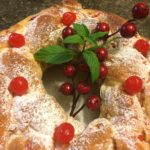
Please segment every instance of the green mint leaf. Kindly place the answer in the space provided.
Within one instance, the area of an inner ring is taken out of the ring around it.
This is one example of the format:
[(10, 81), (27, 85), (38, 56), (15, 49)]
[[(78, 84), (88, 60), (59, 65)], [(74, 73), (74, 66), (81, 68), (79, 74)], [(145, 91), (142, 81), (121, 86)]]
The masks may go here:
[(44, 48), (41, 49), (34, 55), (36, 60), (42, 61), (46, 63), (55, 64), (61, 64), (69, 61), (73, 59), (73, 57), (77, 54), (72, 50), (70, 50), (63, 47), (56, 45), (52, 45), (54, 46), (51, 46)]
[(97, 46), (97, 41), (91, 37), (87, 37), (86, 40), (88, 42), (94, 46)]
[(90, 35), (90, 38), (96, 39), (95, 40), (104, 36), (108, 34), (108, 32), (96, 32), (98, 33), (94, 33)]
[(73, 26), (74, 30), (78, 33), (77, 34), (83, 37), (88, 37), (90, 33), (89, 32), (88, 28), (83, 24), (73, 24)]
[(100, 64), (98, 58), (97, 58), (95, 53), (91, 51), (87, 50), (86, 49), (83, 53), (83, 56), (90, 69), (91, 74), (92, 82), (95, 82), (99, 77), (99, 68)]
[(76, 34), (77, 35), (68, 36), (70, 37), (65, 38), (63, 42), (67, 44), (78, 44), (76, 43), (83, 44), (84, 42), (84, 41), (82, 37)]

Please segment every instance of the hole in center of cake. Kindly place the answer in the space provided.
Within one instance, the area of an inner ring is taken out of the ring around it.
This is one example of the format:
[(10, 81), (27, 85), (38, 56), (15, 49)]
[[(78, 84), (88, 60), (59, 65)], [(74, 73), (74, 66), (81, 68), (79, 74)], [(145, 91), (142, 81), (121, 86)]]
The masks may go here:
[[(73, 96), (67, 96), (63, 95), (60, 91), (60, 86), (65, 82), (71, 82), (71, 79), (65, 77), (63, 73), (63, 71), (64, 65), (57, 65), (50, 68), (49, 68), (44, 72), (43, 77), (43, 83), (48, 93), (49, 94), (55, 97), (57, 101), (68, 114), (69, 115), (71, 110), (72, 104), (72, 102)], [(89, 109), (85, 106), (76, 116), (75, 118), (80, 121), (86, 124), (87, 124), (99, 116), (99, 110), (95, 111), (93, 111)], [(92, 91), (88, 94), (86, 95), (81, 95), (80, 99), (79, 99), (76, 107), (75, 112), (79, 109), (91, 94), (92, 93), (99, 95), (99, 89), (98, 89), (95, 84), (95, 87), (92, 87)], [(78, 74), (75, 80), (75, 84), (77, 85), (77, 83), (83, 80), (83, 74), (79, 73)]]

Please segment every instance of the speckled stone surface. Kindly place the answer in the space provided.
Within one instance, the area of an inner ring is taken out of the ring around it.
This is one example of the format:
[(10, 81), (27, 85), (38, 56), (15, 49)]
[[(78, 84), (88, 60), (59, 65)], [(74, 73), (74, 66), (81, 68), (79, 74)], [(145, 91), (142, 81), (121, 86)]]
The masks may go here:
[[(12, 25), (30, 15), (40, 11), (41, 10), (49, 7), (55, 3), (57, 3), (61, 1), (62, 0), (0, 0), (0, 30), (7, 28)], [(135, 3), (140, 1), (138, 0), (79, 0), (83, 5), (83, 6), (87, 8), (100, 9), (106, 11), (113, 12), (127, 19), (131, 18), (131, 11), (130, 11)], [(150, 14), (147, 19), (138, 22), (139, 32), (144, 36), (148, 38), (150, 38)], [(150, 0), (141, 0), (144, 1), (150, 6)]]

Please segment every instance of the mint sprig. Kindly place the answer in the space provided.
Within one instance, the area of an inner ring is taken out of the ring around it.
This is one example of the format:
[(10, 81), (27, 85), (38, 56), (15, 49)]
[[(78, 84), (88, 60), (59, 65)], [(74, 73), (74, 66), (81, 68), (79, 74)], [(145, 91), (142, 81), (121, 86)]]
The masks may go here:
[(65, 38), (63, 42), (66, 44), (83, 44), (84, 42), (83, 38), (81, 36), (77, 34), (75, 35), (70, 36), (66, 38)]
[(49, 46), (45, 48), (40, 49), (35, 55), (35, 59), (41, 61), (42, 61), (49, 64), (60, 64), (68, 62), (73, 59), (76, 54), (75, 51), (68, 49), (65, 48), (57, 45), (52, 45), (54, 46)]
[(83, 57), (88, 65), (91, 73), (92, 82), (94, 82), (98, 79), (99, 75), (99, 69), (100, 65), (99, 61), (96, 56), (96, 54), (92, 51), (87, 50), (83, 52)]
[[(92, 82), (94, 82), (98, 79), (99, 75), (99, 68), (100, 64), (96, 55), (94, 52), (95, 48), (99, 47), (97, 39), (101, 38), (108, 34), (107, 32), (103, 32), (91, 33), (90, 32), (87, 27), (83, 24), (79, 24), (75, 23), (74, 25), (73, 23), (73, 28), (76, 34), (69, 36), (63, 40), (64, 45), (67, 44), (78, 44), (83, 45), (83, 49), (78, 52), (79, 53), (81, 53), (81, 54), (88, 65), (91, 73), (91, 78)], [(60, 64), (68, 62), (74, 59), (75, 56), (77, 56), (77, 52), (74, 51), (74, 50), (61, 46), (57, 45), (53, 45), (40, 49), (35, 55), (35, 59), (49, 64)], [(88, 49), (86, 49), (86, 44), (88, 44)], [(91, 46), (90, 48), (89, 46), (90, 44)]]

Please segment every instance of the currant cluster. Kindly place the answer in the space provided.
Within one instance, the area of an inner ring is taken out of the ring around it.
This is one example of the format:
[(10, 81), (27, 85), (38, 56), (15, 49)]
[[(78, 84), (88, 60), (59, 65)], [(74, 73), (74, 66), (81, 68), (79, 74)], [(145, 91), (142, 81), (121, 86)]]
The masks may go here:
[[(78, 95), (83, 95), (87, 94), (91, 91), (92, 87), (92, 85), (85, 82), (87, 80), (79, 82), (75, 87), (74, 83), (70, 83), (68, 82), (62, 84), (60, 88), (60, 91), (65, 95), (74, 95), (74, 93), (78, 92)], [(78, 71), (77, 70), (86, 74), (89, 74), (89, 69), (86, 63), (83, 63), (81, 59), (77, 65), (79, 66), (75, 67), (75, 65), (71, 64), (72, 63), (66, 65), (64, 68), (64, 72), (63, 70), (65, 76), (72, 79), (73, 81), (75, 76)], [(63, 24), (68, 26), (64, 28), (62, 32), (62, 36), (64, 39), (69, 36), (71, 36), (76, 33), (75, 32), (74, 29), (69, 25), (72, 25), (76, 19), (76, 15), (75, 14), (71, 12), (68, 12), (63, 15)], [(106, 48), (101, 48), (103, 47), (96, 49), (95, 52), (97, 56), (97, 57), (102, 64), (100, 66), (99, 70), (100, 74), (100, 78), (103, 80), (107, 75), (108, 74), (108, 70), (106, 66), (103, 62), (107, 59), (108, 55), (108, 52)], [(85, 104), (89, 109), (93, 110), (97, 110), (100, 106), (100, 97), (96, 95), (92, 95), (87, 98), (87, 100)], [(108, 24), (104, 22), (100, 22), (102, 23), (98, 23), (95, 29), (96, 32), (109, 32), (110, 29)], [(74, 103), (70, 114), (71, 116), (75, 116), (77, 113), (74, 114)], [(75, 103), (78, 101), (79, 96), (72, 101)], [(74, 99), (74, 96), (73, 97)]]

